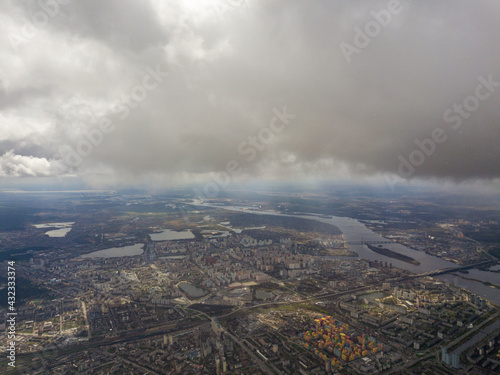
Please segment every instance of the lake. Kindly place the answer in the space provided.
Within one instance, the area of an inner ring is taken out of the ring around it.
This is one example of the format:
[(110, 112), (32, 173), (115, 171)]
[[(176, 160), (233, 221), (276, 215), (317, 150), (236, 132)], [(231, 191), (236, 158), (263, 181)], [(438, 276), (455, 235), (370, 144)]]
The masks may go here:
[(58, 238), (67, 236), (65, 235), (70, 232), (74, 223), (75, 222), (65, 222), (61, 223), (49, 223), (32, 225), (37, 229), (54, 228), (58, 228), (46, 232), (44, 233), (50, 237)]
[(162, 230), (162, 232), (158, 233), (154, 233), (150, 234), (152, 241), (161, 241), (176, 240), (193, 239), (195, 238), (194, 234), (190, 231), (187, 230), (183, 231), (176, 231), (168, 229), (164, 229), (166, 230)]
[(101, 250), (86, 254), (80, 256), (80, 258), (111, 258), (118, 257), (135, 256), (143, 254), (143, 250), (144, 244), (142, 243), (138, 243), (130, 246), (121, 247), (117, 247)]

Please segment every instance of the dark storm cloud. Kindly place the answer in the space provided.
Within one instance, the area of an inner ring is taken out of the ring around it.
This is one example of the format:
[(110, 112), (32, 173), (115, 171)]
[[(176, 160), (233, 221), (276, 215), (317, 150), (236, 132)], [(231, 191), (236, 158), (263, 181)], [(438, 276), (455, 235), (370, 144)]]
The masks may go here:
[[(13, 49), (9, 32), (21, 33), (24, 22), (18, 11), (2, 6), (3, 32), (1, 43), (2, 90), (0, 108), (7, 109), (0, 116), (0, 141), (6, 146), (4, 174), (37, 175), (36, 170), (12, 167), (17, 161), (32, 168), (41, 167), (40, 175), (56, 172), (103, 173), (125, 182), (142, 181), (149, 176), (167, 180), (192, 181), (225, 169), (230, 160), (238, 161), (248, 176), (261, 178), (316, 177), (323, 178), (392, 173), (407, 177), (438, 177), (454, 179), (500, 178), (500, 87), (483, 88), (475, 106), (476, 89), (483, 79), (500, 83), (500, 5), (494, 1), (412, 1), (243, 1), (194, 1), (155, 1), (69, 2), (61, 5), (34, 36)], [(250, 138), (269, 125), (276, 111), (285, 108), (296, 116), (283, 131), (275, 134), (272, 142), (255, 148), (256, 157), (248, 162)], [(34, 1), (23, 8), (28, 21), (40, 10)], [(80, 152), (90, 133), (97, 137), (88, 154)], [(112, 121), (112, 130), (96, 135), (103, 118)], [(77, 164), (68, 163), (62, 145), (80, 157)], [(437, 143), (432, 139), (438, 127), (447, 140)], [(43, 158), (43, 162), (33, 163), (15, 156)], [(347, 57), (341, 43), (357, 50)], [(454, 104), (474, 108), (461, 114)], [(372, 29), (377, 18), (388, 25)], [(155, 80), (150, 71), (160, 71), (162, 75)], [(359, 38), (369, 39), (367, 45), (360, 47)]]

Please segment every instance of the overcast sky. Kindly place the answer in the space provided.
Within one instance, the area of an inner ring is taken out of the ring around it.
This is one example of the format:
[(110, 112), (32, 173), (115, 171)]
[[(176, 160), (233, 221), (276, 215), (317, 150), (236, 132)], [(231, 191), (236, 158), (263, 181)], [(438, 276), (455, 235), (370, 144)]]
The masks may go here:
[(232, 180), (263, 180), (363, 178), (373, 176), (393, 176), (400, 178), (438, 178), (452, 181), (497, 180), (500, 176), (500, 2), (493, 0), (388, 1), (262, 0), (67, 0), (13, 1), (0, 2), (0, 178), (78, 175), (93, 183), (187, 183), (230, 172)]

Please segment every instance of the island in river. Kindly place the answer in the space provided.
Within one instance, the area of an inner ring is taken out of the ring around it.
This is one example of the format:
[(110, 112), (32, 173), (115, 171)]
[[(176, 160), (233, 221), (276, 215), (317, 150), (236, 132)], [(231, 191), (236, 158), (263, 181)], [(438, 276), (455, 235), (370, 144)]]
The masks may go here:
[(396, 259), (402, 261), (415, 265), (420, 265), (420, 262), (410, 257), (390, 250), (386, 248), (380, 247), (376, 247), (372, 245), (368, 244), (365, 244), (369, 249), (379, 254)]

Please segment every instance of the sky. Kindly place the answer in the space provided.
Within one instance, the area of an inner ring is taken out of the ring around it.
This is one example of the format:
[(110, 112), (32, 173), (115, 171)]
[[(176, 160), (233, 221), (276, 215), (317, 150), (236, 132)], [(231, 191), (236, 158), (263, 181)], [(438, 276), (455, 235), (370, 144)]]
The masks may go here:
[(402, 181), (436, 181), (500, 185), (500, 2), (492, 0), (388, 1), (366, 0), (325, 1), (321, 0), (90, 0), (78, 0), (0, 1), (0, 183), (78, 177), (97, 187), (121, 184), (157, 184), (172, 185), (213, 180), (223, 188), (229, 183), (245, 181), (363, 180), (378, 179), (393, 185)]

